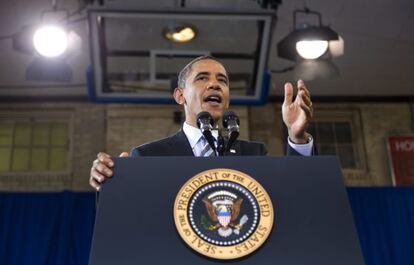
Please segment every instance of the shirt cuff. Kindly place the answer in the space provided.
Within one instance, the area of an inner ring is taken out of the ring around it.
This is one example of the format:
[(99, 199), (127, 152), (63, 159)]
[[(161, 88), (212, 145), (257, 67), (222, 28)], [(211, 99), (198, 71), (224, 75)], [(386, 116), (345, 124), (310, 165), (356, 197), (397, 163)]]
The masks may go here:
[(297, 152), (303, 156), (310, 156), (312, 155), (313, 145), (313, 137), (311, 137), (309, 142), (305, 144), (296, 144), (291, 141), (288, 136), (288, 144)]

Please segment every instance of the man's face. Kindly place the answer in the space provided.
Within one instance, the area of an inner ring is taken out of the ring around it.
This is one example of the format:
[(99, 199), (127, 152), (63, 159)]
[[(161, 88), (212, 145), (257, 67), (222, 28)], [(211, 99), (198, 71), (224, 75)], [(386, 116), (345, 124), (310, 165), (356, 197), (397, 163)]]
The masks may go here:
[(222, 117), (224, 112), (229, 107), (229, 82), (225, 68), (219, 62), (209, 59), (205, 59), (197, 62), (193, 64), (190, 72), (187, 77), (184, 90), (182, 88), (182, 95), (184, 99), (184, 103), (186, 115), (186, 121), (191, 125), (196, 126), (196, 115), (202, 111), (207, 111), (212, 115), (215, 121), (217, 121)]

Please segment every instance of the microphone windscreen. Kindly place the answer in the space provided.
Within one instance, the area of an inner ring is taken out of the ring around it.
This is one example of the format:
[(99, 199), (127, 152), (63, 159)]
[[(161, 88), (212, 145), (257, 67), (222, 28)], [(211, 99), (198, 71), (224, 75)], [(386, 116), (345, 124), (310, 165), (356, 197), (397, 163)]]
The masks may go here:
[(197, 125), (200, 129), (201, 124), (200, 123), (201, 120), (208, 120), (213, 127), (214, 125), (214, 121), (212, 116), (209, 112), (205, 111), (203, 111), (197, 114)]
[(226, 111), (223, 115), (223, 127), (226, 128), (228, 127), (228, 121), (231, 120), (236, 120), (237, 124), (240, 125), (240, 122), (238, 116), (232, 111)]

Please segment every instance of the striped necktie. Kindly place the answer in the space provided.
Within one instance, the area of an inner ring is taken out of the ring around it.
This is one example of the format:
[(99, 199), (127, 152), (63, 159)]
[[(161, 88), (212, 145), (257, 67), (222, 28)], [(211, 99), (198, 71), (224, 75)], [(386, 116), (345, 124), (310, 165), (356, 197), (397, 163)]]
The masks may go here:
[(202, 148), (199, 156), (202, 157), (208, 157), (215, 156), (214, 150), (211, 147), (208, 142), (203, 135), (200, 139), (200, 143), (201, 142), (203, 146)]

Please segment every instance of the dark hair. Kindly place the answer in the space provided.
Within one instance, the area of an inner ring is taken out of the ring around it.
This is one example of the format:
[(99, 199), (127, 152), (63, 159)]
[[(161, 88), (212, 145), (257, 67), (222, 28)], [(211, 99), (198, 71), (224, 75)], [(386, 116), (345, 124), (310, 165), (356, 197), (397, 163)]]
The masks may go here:
[(221, 64), (222, 64), (218, 59), (214, 57), (209, 55), (204, 55), (206, 56), (201, 56), (194, 59), (187, 64), (180, 72), (178, 76), (178, 81), (177, 83), (178, 87), (185, 88), (185, 83), (188, 76), (191, 71), (192, 67), (193, 64), (199, 61), (204, 60), (208, 60), (208, 59), (216, 61)]

